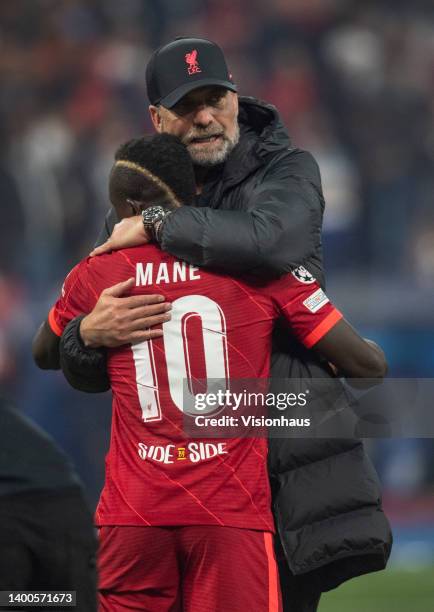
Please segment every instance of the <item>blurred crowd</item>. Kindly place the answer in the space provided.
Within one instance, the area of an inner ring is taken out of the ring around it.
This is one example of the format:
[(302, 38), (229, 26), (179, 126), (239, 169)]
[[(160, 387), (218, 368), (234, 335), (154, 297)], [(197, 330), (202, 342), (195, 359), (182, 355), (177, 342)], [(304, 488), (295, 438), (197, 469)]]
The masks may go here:
[[(115, 148), (124, 140), (150, 130), (143, 70), (152, 49), (178, 35), (207, 36), (222, 46), (241, 94), (262, 98), (277, 105), (295, 145), (310, 150), (320, 164), (327, 207), (324, 224), (325, 271), (331, 286), (357, 320), (391, 347), (392, 374), (434, 376), (434, 354), (423, 365), (412, 334), (401, 354), (395, 336), (416, 328), (434, 341), (434, 311), (424, 297), (434, 293), (434, 7), (431, 0), (365, 0), (124, 0), (22, 0), (0, 3), (0, 130), (2, 145), (0, 155), (1, 218), (0, 241), (0, 384), (8, 388), (52, 431), (57, 419), (65, 447), (75, 447), (74, 426), (56, 407), (69, 402), (79, 406), (80, 432), (85, 421), (90, 447), (95, 444), (95, 432), (107, 429), (109, 397), (85, 399), (66, 391), (59, 376), (37, 372), (30, 359), (30, 339), (56, 295), (63, 276), (93, 245), (108, 207), (107, 178)], [(390, 335), (384, 332), (390, 311), (395, 326)], [(83, 461), (93, 453), (83, 444)], [(367, 312), (384, 314), (364, 319)]]

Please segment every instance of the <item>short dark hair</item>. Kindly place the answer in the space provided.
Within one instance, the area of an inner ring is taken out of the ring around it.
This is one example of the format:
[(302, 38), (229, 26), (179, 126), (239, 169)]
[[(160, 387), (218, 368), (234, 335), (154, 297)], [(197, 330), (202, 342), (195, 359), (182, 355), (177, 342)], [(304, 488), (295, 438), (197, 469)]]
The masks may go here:
[(175, 136), (164, 133), (151, 136), (145, 136), (131, 140), (121, 145), (115, 153), (115, 164), (112, 172), (111, 187), (118, 195), (140, 200), (141, 193), (152, 183), (154, 187), (161, 189), (162, 194), (171, 192), (182, 204), (193, 204), (196, 189), (193, 165), (191, 158), (184, 144)]

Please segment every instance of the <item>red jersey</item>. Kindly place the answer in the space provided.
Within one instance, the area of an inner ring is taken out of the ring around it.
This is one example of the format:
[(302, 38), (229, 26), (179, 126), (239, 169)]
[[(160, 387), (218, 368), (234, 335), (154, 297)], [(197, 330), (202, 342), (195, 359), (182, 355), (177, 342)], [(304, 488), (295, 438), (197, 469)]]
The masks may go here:
[(241, 438), (205, 440), (187, 439), (182, 427), (185, 392), (183, 381), (197, 379), (240, 379), (268, 378), (271, 352), (271, 334), (274, 320), (282, 314), (287, 318), (293, 332), (305, 346), (311, 347), (336, 324), (342, 316), (329, 301), (312, 276), (302, 267), (276, 281), (259, 285), (200, 269), (178, 260), (153, 245), (146, 245), (83, 260), (68, 275), (62, 289), (62, 295), (50, 312), (49, 321), (52, 330), (59, 336), (70, 320), (79, 314), (91, 312), (103, 289), (134, 276), (137, 284), (131, 294), (159, 293), (172, 303), (171, 320), (163, 325), (164, 337), (108, 350), (108, 369), (113, 396), (111, 443), (106, 459), (106, 479), (96, 513), (97, 525), (147, 525), (158, 526), (211, 524), (273, 531), (273, 523), (267, 464), (267, 439)]

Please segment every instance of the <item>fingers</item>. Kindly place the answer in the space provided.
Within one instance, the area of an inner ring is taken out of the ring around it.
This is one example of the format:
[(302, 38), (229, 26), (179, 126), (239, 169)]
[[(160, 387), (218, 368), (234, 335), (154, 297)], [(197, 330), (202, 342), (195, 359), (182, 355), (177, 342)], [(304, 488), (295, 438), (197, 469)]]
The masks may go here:
[(89, 254), (90, 258), (95, 256), (100, 255), (111, 251), (112, 249), (113, 251), (112, 244), (110, 237), (106, 242), (99, 246), (93, 249)]
[(90, 254), (90, 256), (100, 255), (107, 252), (146, 244), (151, 241), (152, 237), (148, 231), (146, 231), (140, 215), (124, 219), (119, 223), (114, 226), (113, 232), (109, 239), (102, 245), (94, 249)]
[(115, 241), (113, 235), (117, 228), (126, 220), (124, 219), (114, 225), (113, 231), (111, 235), (103, 244), (95, 248), (90, 252), (89, 256), (91, 257), (104, 254), (116, 249)]
[(172, 304), (165, 302), (153, 305), (137, 307), (128, 310), (125, 314), (125, 319), (131, 321), (137, 320), (156, 315), (163, 315), (168, 312), (172, 309)]
[(146, 341), (161, 337), (163, 333), (162, 329), (149, 329), (135, 332), (131, 335), (130, 344), (136, 344), (140, 342)]
[(131, 331), (146, 330), (155, 326), (160, 325), (170, 320), (172, 316), (168, 313), (163, 314), (159, 314), (154, 316), (147, 316), (143, 318), (135, 320), (131, 322), (130, 327)]
[(156, 305), (157, 307), (156, 312), (162, 312), (164, 307), (163, 304), (165, 299), (163, 295), (154, 294), (152, 295), (142, 295), (130, 296), (126, 298), (122, 298), (122, 302), (125, 307), (132, 309), (134, 309), (152, 305)]
[[(169, 309), (167, 303), (163, 304), (165, 299), (164, 295), (154, 294), (149, 295), (140, 295), (125, 297), (122, 298), (122, 306), (125, 308), (129, 308), (133, 309), (152, 305), (156, 305), (153, 311), (148, 314), (154, 314), (158, 312), (162, 312)], [(102, 295), (114, 297), (121, 297), (135, 286), (135, 279), (132, 277), (104, 290), (101, 294)], [(143, 313), (146, 317), (146, 312)]]
[[(154, 314), (169, 309), (162, 304), (166, 298), (163, 295), (157, 294), (146, 295), (140, 295), (125, 297), (122, 299), (122, 303), (125, 308), (131, 308), (131, 309), (153, 305), (158, 305), (154, 310), (148, 314)], [(135, 279), (132, 277), (104, 290), (101, 294), (102, 295), (114, 297), (122, 297), (123, 294), (131, 290), (135, 284)], [(146, 312), (144, 314), (146, 317)]]
[(111, 296), (118, 297), (129, 290), (131, 290), (135, 283), (135, 279), (131, 277), (125, 281), (123, 281), (104, 290), (102, 294)]

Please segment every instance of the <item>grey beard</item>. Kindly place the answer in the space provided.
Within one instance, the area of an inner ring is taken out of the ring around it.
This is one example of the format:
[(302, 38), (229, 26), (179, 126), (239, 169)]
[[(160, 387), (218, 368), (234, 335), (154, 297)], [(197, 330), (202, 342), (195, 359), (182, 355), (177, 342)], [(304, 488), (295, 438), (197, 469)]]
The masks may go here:
[(201, 167), (211, 167), (223, 163), (227, 158), (231, 152), (238, 143), (240, 138), (240, 131), (239, 126), (237, 123), (235, 135), (232, 139), (225, 136), (223, 137), (223, 141), (221, 146), (212, 151), (199, 151), (195, 150), (188, 144), (186, 144), (194, 165)]

